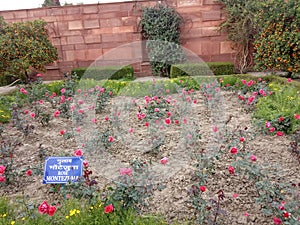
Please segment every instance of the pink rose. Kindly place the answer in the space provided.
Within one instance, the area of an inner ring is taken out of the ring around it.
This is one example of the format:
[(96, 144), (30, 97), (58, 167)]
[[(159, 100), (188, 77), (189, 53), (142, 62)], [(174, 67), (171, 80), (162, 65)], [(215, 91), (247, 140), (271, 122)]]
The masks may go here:
[(81, 149), (77, 149), (74, 151), (74, 155), (79, 157), (83, 155), (83, 151)]
[(49, 205), (47, 202), (48, 201), (43, 201), (38, 207), (38, 209), (39, 213), (43, 214), (47, 214), (48, 213)]
[(218, 127), (216, 126), (215, 126), (212, 128), (213, 132), (217, 132), (218, 131)]
[(168, 162), (168, 158), (167, 157), (163, 157), (160, 161), (161, 164), (166, 165)]
[(251, 161), (254, 161), (254, 163), (257, 159), (257, 157), (253, 155), (249, 155), (251, 156), (249, 157)]
[(112, 204), (105, 206), (104, 211), (106, 214), (113, 212), (114, 208)]
[(24, 88), (20, 88), (20, 92), (24, 94), (28, 94), (28, 93)]
[(244, 97), (240, 95), (237, 97), (241, 100), (245, 100), (245, 97)]
[(205, 192), (206, 191), (206, 187), (204, 186), (200, 186), (200, 190), (201, 192)]
[(282, 224), (282, 222), (280, 218), (275, 217), (274, 219), (273, 217), (273, 220), (274, 224), (278, 225)]
[(167, 118), (166, 117), (165, 122), (168, 126), (171, 122), (171, 119), (170, 118)]
[(29, 169), (27, 170), (25, 175), (27, 176), (31, 176), (32, 174), (32, 170)]
[(275, 133), (277, 134), (275, 135), (279, 136), (283, 136), (284, 134), (284, 133), (279, 131)]
[(246, 211), (243, 215), (247, 217), (249, 216), (249, 213), (247, 212)]
[(271, 133), (275, 131), (275, 129), (276, 128), (272, 127), (270, 128), (269, 129), (269, 130)]
[(35, 118), (36, 114), (35, 113), (31, 113), (30, 116), (30, 117)]
[(239, 153), (238, 152), (238, 149), (236, 147), (232, 147), (230, 151), (230, 153), (235, 154)]
[(53, 216), (54, 215), (56, 211), (56, 207), (54, 206), (49, 206), (48, 211), (49, 212), (47, 212), (49, 216)]
[(113, 142), (114, 141), (114, 137), (113, 136), (109, 136), (108, 140), (109, 142)]
[(120, 168), (120, 175), (125, 176), (125, 175), (130, 176), (132, 176), (132, 169), (130, 168)]
[(1, 176), (4, 172), (5, 174), (5, 170), (7, 168), (3, 165), (0, 165), (0, 174)]
[(79, 109), (78, 112), (80, 114), (84, 114), (85, 110), (84, 112), (84, 109)]
[(235, 168), (232, 166), (230, 166), (229, 165), (228, 170), (230, 174), (234, 174), (235, 172)]
[(4, 176), (0, 175), (0, 182), (5, 182), (5, 180), (6, 180)]
[(84, 160), (83, 162), (83, 166), (86, 167), (88, 167), (88, 163), (89, 164), (87, 160)]
[(54, 117), (58, 117), (60, 115), (60, 111), (58, 110), (57, 109), (54, 113)]

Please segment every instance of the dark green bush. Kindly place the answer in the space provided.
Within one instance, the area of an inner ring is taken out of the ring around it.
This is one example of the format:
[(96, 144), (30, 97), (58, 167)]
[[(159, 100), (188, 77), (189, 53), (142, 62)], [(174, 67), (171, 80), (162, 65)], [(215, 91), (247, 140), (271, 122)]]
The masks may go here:
[(170, 77), (173, 78), (181, 76), (200, 76), (221, 75), (225, 75), (234, 74), (235, 72), (235, 68), (233, 63), (227, 62), (211, 62), (207, 63), (196, 63), (178, 64), (172, 65), (171, 68)]
[(128, 65), (129, 66), (122, 66), (124, 67), (118, 66), (89, 67), (74, 68), (71, 74), (76, 73), (79, 78), (86, 78), (98, 80), (111, 79), (111, 80), (126, 79), (133, 79), (134, 74), (134, 70), (132, 66)]
[(185, 56), (180, 44), (180, 26), (183, 21), (179, 13), (173, 8), (165, 4), (160, 4), (160, 3), (152, 7), (144, 7), (142, 14), (140, 24), (142, 28), (144, 37), (147, 39), (146, 46), (149, 51), (148, 56), (149, 56), (150, 64), (152, 70), (152, 74), (162, 76), (169, 77), (170, 69), (170, 64), (180, 63), (185, 61)]
[(0, 17), (0, 67), (0, 71), (1, 81), (4, 77), (5, 82), (8, 83), (15, 80), (20, 79), (25, 82), (28, 82), (30, 78), (30, 72), (34, 69), (38, 71), (46, 71), (45, 66), (46, 65), (55, 61), (58, 57), (57, 49), (53, 46), (48, 37), (46, 26), (47, 24), (45, 21), (39, 20), (25, 22), (7, 23)]

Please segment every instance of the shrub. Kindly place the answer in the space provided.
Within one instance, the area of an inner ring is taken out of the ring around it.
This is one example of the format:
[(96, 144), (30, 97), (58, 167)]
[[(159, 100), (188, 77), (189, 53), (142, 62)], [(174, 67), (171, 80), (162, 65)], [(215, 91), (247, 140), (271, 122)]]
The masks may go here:
[(162, 4), (158, 4), (153, 7), (147, 7), (143, 9), (142, 15), (140, 23), (145, 37), (147, 39), (146, 46), (149, 50), (149, 56), (151, 69), (153, 74), (163, 76), (169, 76), (170, 70), (170, 65), (176, 63), (184, 61), (185, 57), (182, 49), (180, 45), (180, 26), (182, 19), (180, 15), (172, 8)]
[(172, 65), (171, 68), (170, 77), (173, 78), (181, 76), (202, 76), (221, 75), (225, 75), (234, 74), (235, 72), (234, 64), (229, 62), (209, 62), (207, 63), (196, 63), (178, 64)]
[(46, 21), (37, 20), (30, 22), (18, 22), (10, 24), (5, 23), (3, 19), (0, 18), (0, 47), (1, 45), (0, 54), (0, 76), (7, 76), (8, 82), (21, 78), (23, 81), (28, 82), (30, 70), (35, 69), (39, 71), (45, 71), (45, 65), (51, 63), (58, 58), (57, 50), (50, 42), (45, 28), (46, 24)]
[(87, 67), (75, 68), (72, 70), (72, 74), (76, 73), (76, 74), (79, 78), (83, 77), (84, 78), (88, 78), (98, 80), (110, 79), (115, 80), (124, 78), (125, 79), (133, 79), (134, 71), (133, 67), (129, 65), (127, 66), (122, 66), (124, 67), (117, 66), (97, 67)]
[(0, 110), (0, 123), (5, 123), (10, 121), (11, 115), (10, 107), (14, 100), (14, 97), (8, 96), (0, 96), (0, 103), (1, 101)]
[(228, 39), (233, 42), (233, 48), (237, 51), (236, 60), (236, 66), (240, 73), (246, 72), (249, 68), (253, 66), (253, 60), (251, 48), (254, 38), (256, 31), (255, 24), (256, 26), (256, 16), (260, 8), (260, 4), (264, 1), (258, 0), (243, 0), (245, 1), (237, 0), (218, 0), (225, 4), (226, 18), (223, 23), (220, 24), (221, 31), (227, 34)]
[[(300, 127), (300, 121), (295, 118), (294, 115), (300, 112), (300, 103), (298, 97), (297, 99), (298, 94), (296, 88), (292, 86), (285, 86), (277, 84), (271, 83), (268, 85), (273, 92), (273, 94), (268, 96), (264, 98), (260, 98), (257, 105), (254, 113), (254, 117), (257, 121), (261, 123), (263, 127), (268, 120), (275, 129), (276, 127), (276, 131), (282, 131), (288, 134), (293, 132)], [(278, 119), (282, 116), (283, 120)]]
[[(264, 7), (260, 10), (258, 26), (260, 26), (260, 31), (256, 36), (254, 44), (256, 52), (255, 55), (255, 62), (258, 69), (265, 70), (280, 70), (285, 71), (292, 75), (292, 73), (298, 73), (300, 68), (300, 37), (299, 33), (300, 21), (300, 13), (299, 15), (300, 3), (298, 0), (291, 0), (287, 1), (278, 0), (272, 1), (263, 5)], [(271, 7), (274, 10), (270, 10)]]

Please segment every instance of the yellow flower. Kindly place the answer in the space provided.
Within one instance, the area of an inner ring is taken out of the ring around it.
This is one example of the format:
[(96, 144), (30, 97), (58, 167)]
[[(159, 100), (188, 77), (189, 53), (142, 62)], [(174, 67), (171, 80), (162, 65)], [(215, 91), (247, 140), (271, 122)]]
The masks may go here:
[(76, 214), (77, 212), (79, 215), (80, 211), (81, 210), (76, 210)]
[(76, 209), (72, 210), (70, 210), (69, 215), (72, 216), (76, 213)]
[(6, 212), (5, 214), (2, 215), (3, 218), (7, 216)]
[(93, 206), (91, 206), (90, 209), (93, 210)]
[(69, 216), (68, 215), (64, 218), (69, 219)]
[(14, 225), (15, 223), (15, 221), (11, 221), (11, 223), (9, 224)]
[(22, 220), (23, 221), (27, 218), (23, 217)]

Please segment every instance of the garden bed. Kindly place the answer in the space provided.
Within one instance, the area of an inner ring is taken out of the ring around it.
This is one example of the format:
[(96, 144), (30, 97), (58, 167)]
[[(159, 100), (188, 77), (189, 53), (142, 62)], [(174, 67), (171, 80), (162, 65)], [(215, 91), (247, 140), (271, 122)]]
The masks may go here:
[[(93, 188), (92, 194), (82, 194), (81, 198), (91, 200), (91, 205), (101, 202), (103, 206), (113, 204), (116, 209), (112, 213), (118, 214), (127, 200), (143, 214), (162, 215), (169, 224), (176, 222), (181, 223), (197, 222), (201, 224), (217, 222), (221, 224), (272, 224), (275, 217), (296, 225), (299, 215), (299, 195), (300, 181), (298, 156), (291, 154), (291, 136), (284, 134), (279, 130), (269, 131), (273, 124), (258, 127), (254, 125), (250, 107), (256, 106), (243, 103), (234, 89), (229, 90), (221, 89), (217, 81), (213, 80), (199, 84), (201, 90), (183, 89), (176, 84), (163, 88), (159, 82), (151, 83), (150, 93), (145, 93), (148, 97), (140, 96), (136, 90), (140, 88), (125, 89), (114, 96), (108, 89), (96, 87), (67, 96), (67, 90), (61, 91), (60, 95), (48, 97), (52, 94), (15, 109), (11, 123), (5, 124), (2, 136), (2, 164), (6, 163), (6, 169), (3, 175), (6, 179), (1, 190), (1, 195), (14, 199), (27, 195), (34, 207), (33, 214), (37, 213), (37, 207), (44, 199), (58, 208), (52, 220), (64, 224), (70, 224), (62, 220), (65, 201), (78, 197), (78, 190), (85, 191), (84, 187)], [(67, 185), (62, 190), (61, 185), (42, 184), (44, 161), (46, 156), (71, 156), (78, 153), (79, 148), (89, 163), (88, 170), (93, 173), (85, 177), (98, 183), (81, 183), (82, 187)], [(131, 173), (119, 174), (121, 168), (132, 169)], [(129, 200), (126, 194), (134, 194), (141, 199)], [(49, 121), (42, 120), (42, 113), (49, 115)], [(140, 89), (148, 92), (141, 82)], [(285, 209), (281, 210), (282, 203), (285, 202)], [(116, 207), (121, 202), (121, 208)], [(292, 215), (286, 216), (286, 211)], [(26, 130), (23, 125), (28, 125)], [(27, 173), (32, 170), (32, 175)]]

